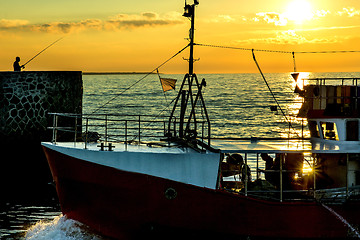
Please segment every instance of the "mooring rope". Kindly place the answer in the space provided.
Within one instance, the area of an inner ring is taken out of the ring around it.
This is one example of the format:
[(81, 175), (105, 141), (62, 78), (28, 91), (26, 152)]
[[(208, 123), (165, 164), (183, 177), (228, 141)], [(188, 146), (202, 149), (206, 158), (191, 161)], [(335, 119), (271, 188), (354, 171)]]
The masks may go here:
[(217, 48), (231, 49), (235, 50), (250, 51), (268, 52), (277, 53), (284, 53), (286, 54), (291, 53), (293, 52), (287, 51), (278, 50), (260, 49), (248, 48), (240, 47), (226, 46), (216, 45), (208, 44), (196, 43), (193, 45), (201, 46)]
[(287, 51), (281, 50), (261, 49), (247, 48), (241, 47), (227, 46), (210, 44), (194, 43), (194, 45), (201, 46), (217, 48), (233, 49), (236, 50), (262, 52), (276, 53), (287, 54), (323, 54), (342, 53), (360, 53), (360, 50), (339, 50), (319, 51)]
[(255, 55), (254, 51), (252, 51), (252, 53), (253, 59), (264, 81), (268, 88), (273, 98), (280, 110), (286, 121), (289, 125), (295, 132), (296, 135), (300, 138), (300, 137), (296, 131), (296, 130), (292, 125), (290, 121), (288, 119), (285, 113), (281, 107), (275, 95), (271, 89), (271, 88), (268, 83), (257, 61)]
[(168, 59), (155, 68), (150, 72), (149, 72), (144, 76), (119, 93), (117, 94), (112, 98), (106, 102), (106, 103), (99, 107), (94, 111), (90, 114), (94, 114), (101, 109), (114, 100), (124, 93), (128, 90), (135, 86), (135, 85), (139, 83), (150, 75), (152, 74), (167, 63), (178, 55), (182, 52), (188, 47), (189, 47), (189, 44), (187, 45), (179, 51), (173, 55)]
[(292, 52), (293, 60), (294, 72), (297, 72), (296, 65), (295, 56), (295, 52)]
[[(327, 53), (360, 53), (360, 50), (342, 50), (320, 51), (298, 51), (300, 52), (292, 51), (274, 50), (266, 49), (262, 49), (246, 48), (242, 47), (226, 46), (210, 44), (194, 43), (194, 45), (201, 46), (217, 48), (230, 49), (246, 51), (251, 51), (254, 57), (254, 52), (264, 52), (273, 53), (288, 54), (292, 54), (294, 63), (294, 71), (296, 70), (295, 59), (295, 54), (314, 54), (318, 53), (322, 54)], [(171, 60), (186, 49), (186, 48), (190, 46), (190, 44), (189, 44), (168, 59), (141, 78), (126, 88), (121, 92), (117, 94), (112, 98), (104, 104), (91, 113), (92, 114), (96, 113), (97, 112), (105, 106), (114, 100), (125, 92), (133, 87), (137, 84), (139, 83), (151, 74)], [(281, 111), (283, 110), (279, 107)], [(56, 42), (60, 40), (60, 39), (56, 41)]]
[(248, 48), (240, 47), (228, 46), (220, 45), (208, 44), (198, 43), (194, 43), (194, 45), (207, 47), (218, 48), (229, 49), (245, 51), (251, 51), (252, 53), (257, 52), (277, 53), (284, 54), (292, 54), (294, 67), (294, 72), (296, 72), (295, 54), (325, 54), (346, 53), (360, 53), (360, 50), (338, 50), (318, 51), (287, 51), (281, 50), (261, 49)]
[(252, 48), (236, 47), (232, 46), (216, 45), (212, 44), (194, 43), (194, 45), (208, 47), (216, 48), (229, 49), (245, 51), (251, 51), (252, 53), (253, 58), (258, 69), (271, 94), (276, 103), (289, 126), (294, 130), (297, 136), (299, 136), (295, 129), (290, 122), (287, 117), (277, 100), (268, 83), (267, 82), (265, 77), (257, 61), (255, 56), (255, 52), (280, 53), (281, 54), (292, 54), (293, 62), (293, 68), (295, 73), (297, 71), (295, 58), (295, 54), (323, 54), (344, 53), (360, 53), (360, 50), (341, 50), (319, 51), (297, 51), (299, 52), (293, 51), (276, 50), (264, 49), (256, 49)]

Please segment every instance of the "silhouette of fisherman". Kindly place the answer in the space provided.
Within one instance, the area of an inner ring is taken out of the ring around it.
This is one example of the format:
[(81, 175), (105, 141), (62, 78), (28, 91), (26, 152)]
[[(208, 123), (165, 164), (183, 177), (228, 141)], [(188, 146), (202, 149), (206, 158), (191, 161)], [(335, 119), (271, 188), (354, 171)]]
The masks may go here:
[(14, 71), (21, 71), (22, 68), (26, 68), (25, 67), (24, 65), (20, 66), (19, 61), (20, 63), (20, 57), (16, 57), (16, 60), (13, 65), (14, 69)]

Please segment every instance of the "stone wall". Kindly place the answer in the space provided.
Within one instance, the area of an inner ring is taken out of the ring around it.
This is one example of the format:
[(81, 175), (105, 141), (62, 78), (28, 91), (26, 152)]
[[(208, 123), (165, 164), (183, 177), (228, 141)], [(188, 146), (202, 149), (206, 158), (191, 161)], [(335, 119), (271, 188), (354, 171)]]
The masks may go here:
[[(39, 199), (56, 197), (55, 189), (49, 184), (52, 180), (51, 174), (44, 154), (41, 148), (40, 141), (50, 141), (52, 137), (52, 131), (46, 128), (53, 125), (53, 117), (47, 113), (54, 112), (82, 113), (82, 96), (83, 92), (82, 83), (82, 73), (79, 71), (75, 72), (59, 71), (44, 71), (40, 72), (30, 71), (25, 72), (0, 72), (0, 149), (2, 153), (0, 160), (0, 181), (1, 197), (0, 202), (5, 199), (23, 199), (32, 198)], [(73, 140), (74, 134), (72, 134), (64, 140)], [(75, 126), (72, 120), (68, 125)], [(62, 126), (67, 125), (62, 122)]]
[(83, 91), (82, 84), (82, 73), (79, 71), (27, 71), (23, 72), (0, 72), (0, 136), (20, 138), (31, 138), (35, 136), (47, 142), (50, 135), (46, 129), (48, 126), (52, 126), (52, 117), (47, 114), (51, 112), (82, 113), (82, 95)]

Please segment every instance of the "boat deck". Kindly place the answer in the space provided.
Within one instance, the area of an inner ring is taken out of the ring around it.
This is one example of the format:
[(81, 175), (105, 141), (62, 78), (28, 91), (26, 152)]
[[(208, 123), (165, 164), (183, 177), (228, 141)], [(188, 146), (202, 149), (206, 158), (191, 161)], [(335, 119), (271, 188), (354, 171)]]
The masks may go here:
[[(171, 159), (170, 154), (178, 155), (189, 154), (196, 158), (217, 158), (213, 168), (214, 174), (213, 184), (215, 188), (246, 195), (250, 194), (260, 198), (275, 198), (281, 201), (291, 200), (299, 198), (314, 199), (320, 198), (345, 200), (351, 197), (356, 197), (360, 196), (357, 179), (358, 173), (357, 167), (360, 148), (359, 142), (349, 141), (332, 141), (324, 139), (274, 139), (252, 138), (247, 139), (231, 138), (210, 138), (206, 129), (199, 134), (197, 140), (198, 145), (191, 149), (192, 142), (187, 146), (181, 144), (181, 138), (174, 138), (175, 141), (166, 141), (169, 131), (166, 121), (152, 121), (152, 116), (131, 116), (109, 115), (103, 114), (86, 116), (88, 115), (61, 114), (53, 113), (54, 119), (54, 126), (49, 128), (53, 133), (52, 143), (43, 143), (43, 145), (58, 146), (64, 151), (74, 151), (79, 152), (83, 148), (89, 151), (81, 151), (84, 156), (89, 154), (114, 156), (118, 153), (124, 152), (128, 155), (135, 153), (142, 155), (146, 153), (164, 153)], [(323, 159), (328, 158), (335, 163), (339, 162), (338, 171), (334, 171), (335, 176), (340, 184), (323, 184), (316, 176), (324, 172), (319, 168), (322, 158), (317, 155), (324, 155)], [(236, 153), (243, 157), (244, 164), (250, 166), (252, 178), (244, 182), (241, 176), (246, 175), (239, 168), (239, 163), (223, 168), (227, 163), (227, 158)], [(276, 168), (267, 168), (262, 153), (268, 154), (277, 163)], [(65, 123), (74, 123), (69, 125), (63, 125), (63, 118), (73, 118)], [(339, 190), (342, 194), (330, 192), (334, 188)], [(274, 177), (273, 182), (266, 177), (270, 175)], [(178, 125), (172, 127), (177, 129)], [(318, 191), (327, 188), (322, 192)], [(229, 176), (227, 180), (225, 174)]]
[(140, 144), (134, 143), (130, 144), (126, 144), (122, 142), (93, 142), (89, 143), (81, 142), (58, 142), (54, 143), (46, 142), (42, 145), (50, 145), (55, 144), (61, 147), (67, 148), (86, 149), (90, 151), (104, 151), (123, 152), (127, 151), (128, 152), (136, 152), (143, 153), (141, 152), (154, 153), (172, 153), (176, 154), (183, 153), (192, 153), (197, 152), (190, 148), (182, 148), (176, 147), (169, 145), (165, 142), (150, 142), (146, 143), (144, 142)]
[[(308, 139), (287, 140), (287, 139), (237, 139), (217, 139), (211, 139), (211, 145), (214, 149), (218, 149), (223, 153), (302, 153), (330, 153), (334, 154), (339, 153), (360, 153), (360, 145), (341, 143), (336, 143), (325, 140), (321, 142), (319, 141), (313, 142)], [(126, 144), (123, 142), (100, 142), (56, 142), (56, 144), (65, 147), (94, 150), (101, 150), (103, 145), (103, 150), (108, 152), (110, 143), (111, 151), (149, 152), (185, 153), (194, 152), (191, 148), (185, 147), (179, 147), (179, 145), (170, 144), (168, 141), (156, 141), (136, 142)]]
[(341, 153), (360, 153), (360, 144), (354, 144), (351, 142), (347, 143), (341, 142), (342, 143), (337, 143), (333, 141), (326, 141), (328, 140), (312, 142), (312, 141), (308, 139), (298, 139), (294, 140), (280, 139), (250, 139), (246, 140), (232, 139), (212, 139), (211, 143), (213, 148), (220, 149), (224, 153), (307, 153), (334, 153), (332, 154)]

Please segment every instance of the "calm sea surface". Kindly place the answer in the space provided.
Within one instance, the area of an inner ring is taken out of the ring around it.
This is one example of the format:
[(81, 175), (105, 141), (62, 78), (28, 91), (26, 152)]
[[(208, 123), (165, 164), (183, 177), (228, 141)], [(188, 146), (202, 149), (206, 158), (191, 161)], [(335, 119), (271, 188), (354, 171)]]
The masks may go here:
[[(207, 84), (203, 94), (212, 125), (212, 137), (235, 137), (240, 138), (259, 137), (289, 137), (289, 127), (280, 111), (272, 112), (269, 107), (276, 104), (265, 83), (259, 74), (198, 74), (199, 81), (205, 77)], [(137, 114), (150, 114), (157, 115), (161, 113), (168, 114), (170, 108), (166, 108), (175, 97), (177, 92), (173, 91), (168, 91), (165, 98), (157, 75), (150, 75), (130, 89), (124, 92), (125, 89), (143, 77), (143, 75), (83, 75), (84, 86), (83, 113), (93, 113), (96, 109), (100, 113)], [(0, 239), (52, 239), (57, 240), (104, 239), (89, 232), (87, 228), (79, 223), (63, 217), (56, 199), (44, 201), (43, 199), (34, 200), (32, 195), (32, 201), (28, 203), (27, 199), (20, 199), (14, 202), (10, 202), (0, 205)], [(280, 73), (278, 74), (265, 74), (266, 79), (287, 117), (292, 123), (295, 129), (291, 131), (290, 136), (302, 135), (301, 119), (295, 119), (301, 100), (294, 92), (295, 84), (289, 73)], [(360, 77), (360, 73), (301, 73), (305, 77)], [(161, 77), (169, 77), (178, 79), (177, 88), (178, 88), (184, 76), (178, 75), (161, 74)], [(309, 138), (309, 134), (305, 126), (304, 136)]]

